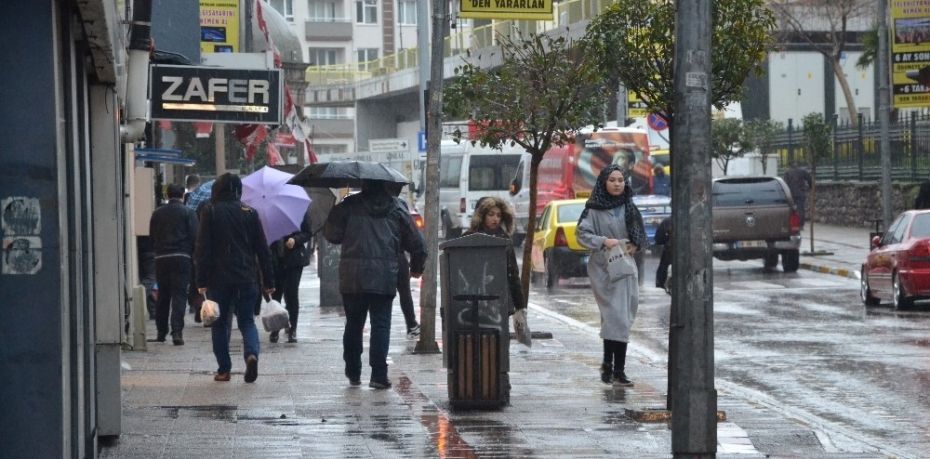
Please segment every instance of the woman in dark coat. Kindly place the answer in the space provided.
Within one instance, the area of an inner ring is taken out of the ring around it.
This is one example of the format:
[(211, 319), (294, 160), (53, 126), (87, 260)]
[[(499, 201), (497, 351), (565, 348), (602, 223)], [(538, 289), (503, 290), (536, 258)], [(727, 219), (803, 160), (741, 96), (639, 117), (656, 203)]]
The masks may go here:
[[(514, 214), (509, 204), (499, 198), (491, 197), (485, 197), (480, 199), (473, 214), (470, 227), (462, 236), (477, 233), (481, 233), (506, 239), (511, 240), (514, 223)], [(514, 249), (512, 245), (507, 248), (507, 262), (508, 282), (512, 303), (516, 310), (521, 310), (525, 315), (526, 302), (523, 295), (521, 282)]]
[[(299, 303), (298, 290), (303, 269), (309, 264), (313, 249), (307, 245), (311, 240), (311, 234), (307, 218), (305, 218), (300, 229), (272, 243), (271, 250), (274, 257), (275, 291), (271, 298), (279, 302), (283, 296), (291, 325), (286, 329), (288, 343), (297, 343), (297, 329), (299, 309)], [(280, 331), (273, 331), (269, 337), (270, 342), (274, 343), (278, 341)]]
[(634, 274), (617, 280), (611, 280), (607, 270), (607, 255), (613, 247), (626, 243), (624, 249), (631, 255), (643, 247), (646, 241), (642, 217), (632, 200), (633, 190), (626, 184), (622, 168), (612, 164), (601, 171), (592, 192), (579, 219), (576, 234), (578, 243), (592, 251), (587, 266), (591, 285), (601, 315), (601, 328), (600, 335), (603, 340), (604, 358), (601, 368), (601, 378), (604, 383), (615, 383), (625, 386), (633, 386), (625, 373), (625, 357), (630, 333), (638, 307), (638, 275)]

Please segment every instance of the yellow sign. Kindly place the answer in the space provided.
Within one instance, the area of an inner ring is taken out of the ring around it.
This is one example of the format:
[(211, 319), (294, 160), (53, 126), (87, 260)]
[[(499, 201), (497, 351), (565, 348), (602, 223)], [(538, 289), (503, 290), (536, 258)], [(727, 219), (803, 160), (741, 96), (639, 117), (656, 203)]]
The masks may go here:
[(632, 91), (628, 91), (628, 118), (645, 118), (649, 114), (647, 105), (638, 94)]
[(916, 82), (906, 76), (908, 71), (918, 71), (924, 67), (930, 66), (930, 2), (922, 0), (891, 0), (892, 23), (892, 84), (893, 104), (894, 108), (910, 108), (930, 106), (930, 88)]
[(553, 0), (460, 0), (460, 17), (465, 18), (543, 20), (549, 21), (553, 20)]
[(238, 52), (239, 48), (239, 33), (240, 21), (239, 0), (200, 0), (201, 53)]

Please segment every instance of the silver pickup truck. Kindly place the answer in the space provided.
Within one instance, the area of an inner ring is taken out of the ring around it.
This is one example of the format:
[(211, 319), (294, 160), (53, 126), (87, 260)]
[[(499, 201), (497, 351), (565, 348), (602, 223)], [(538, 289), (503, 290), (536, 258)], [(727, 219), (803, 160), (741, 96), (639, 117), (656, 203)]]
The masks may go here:
[(715, 257), (722, 260), (734, 260), (763, 259), (765, 268), (771, 269), (777, 266), (779, 254), (784, 272), (796, 272), (799, 266), (800, 218), (788, 188), (780, 178), (763, 176), (717, 178), (713, 181), (712, 198), (713, 226), (713, 252)]

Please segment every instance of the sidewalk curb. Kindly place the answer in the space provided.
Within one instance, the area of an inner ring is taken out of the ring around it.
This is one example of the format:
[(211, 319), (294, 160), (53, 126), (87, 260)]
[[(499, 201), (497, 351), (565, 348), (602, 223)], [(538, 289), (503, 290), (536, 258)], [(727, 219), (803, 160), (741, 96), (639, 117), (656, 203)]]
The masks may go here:
[(823, 264), (804, 262), (802, 261), (798, 266), (803, 269), (821, 273), (837, 275), (843, 277), (859, 280), (861, 279), (861, 275), (859, 271), (846, 268), (840, 268)]

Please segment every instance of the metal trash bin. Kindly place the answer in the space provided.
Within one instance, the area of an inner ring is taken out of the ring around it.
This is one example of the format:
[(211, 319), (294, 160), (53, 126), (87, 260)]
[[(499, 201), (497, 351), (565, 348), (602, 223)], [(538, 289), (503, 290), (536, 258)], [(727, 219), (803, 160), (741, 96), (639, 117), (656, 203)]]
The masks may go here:
[(333, 244), (329, 242), (320, 234), (318, 239), (317, 254), (317, 272), (320, 279), (320, 307), (341, 307), (343, 304), (339, 281), (339, 266), (341, 258), (341, 245)]
[(448, 392), (451, 406), (456, 409), (495, 409), (509, 404), (509, 317), (512, 307), (507, 278), (507, 247), (511, 244), (508, 240), (483, 234), (474, 234), (444, 242), (440, 256), (441, 304), (443, 315), (443, 363), (447, 370)]

